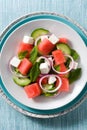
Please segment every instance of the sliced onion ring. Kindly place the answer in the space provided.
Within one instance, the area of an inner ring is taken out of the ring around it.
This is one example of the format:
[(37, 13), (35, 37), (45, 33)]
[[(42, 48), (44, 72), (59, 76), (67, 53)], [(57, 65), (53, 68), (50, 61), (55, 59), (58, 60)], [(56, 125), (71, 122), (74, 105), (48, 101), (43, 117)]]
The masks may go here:
[(48, 58), (44, 56), (40, 56), (37, 60), (38, 63), (41, 59), (43, 59), (49, 63), (49, 65), (48, 65), (51, 70), (51, 63), (49, 59)]
[[(58, 73), (58, 74), (65, 74), (69, 72), (73, 69), (73, 65), (74, 65), (74, 59), (72, 58), (72, 56), (69, 55), (65, 55), (67, 57), (71, 59), (71, 65), (69, 69), (63, 72), (57, 71), (55, 69), (53, 65), (53, 62), (52, 62), (52, 68), (54, 72)], [(54, 60), (53, 60), (54, 61)]]
[[(46, 92), (53, 93), (57, 91), (61, 86), (62, 85), (62, 81), (60, 77), (58, 75), (52, 74), (48, 74), (50, 75), (46, 75), (40, 78), (39, 83), (40, 86), (42, 90)], [(48, 90), (44, 88), (42, 84), (42, 80), (45, 78), (50, 77), (51, 76), (55, 76), (59, 81), (59, 85), (57, 87), (56, 86), (54, 90)]]
[(39, 38), (36, 38), (34, 45), (37, 46), (37, 42), (41, 39), (41, 36), (37, 37)]

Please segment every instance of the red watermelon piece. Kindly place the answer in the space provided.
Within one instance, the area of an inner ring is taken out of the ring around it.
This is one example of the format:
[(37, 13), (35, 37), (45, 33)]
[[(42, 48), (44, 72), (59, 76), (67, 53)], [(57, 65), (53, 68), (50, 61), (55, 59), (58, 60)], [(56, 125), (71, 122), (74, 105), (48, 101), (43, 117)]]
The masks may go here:
[(38, 83), (34, 83), (32, 84), (31, 84), (27, 86), (24, 87), (24, 89), (26, 93), (29, 98), (33, 98), (39, 96), (41, 94), (41, 90), (39, 84)]
[(62, 77), (61, 76), (62, 84), (60, 88), (59, 88), (58, 92), (69, 92), (69, 82), (68, 78)]
[[(64, 72), (68, 70), (67, 69), (64, 63), (63, 63), (61, 64), (60, 65), (60, 72)], [(68, 72), (67, 74), (59, 74), (60, 77), (67, 77)]]
[(64, 38), (59, 38), (59, 42), (64, 43), (68, 44), (66, 43), (68, 43), (68, 39), (63, 37)]
[(47, 38), (44, 38), (42, 42), (38, 45), (38, 50), (40, 54), (45, 55), (49, 54), (53, 49), (55, 45), (50, 42)]
[(67, 69), (64, 63), (60, 64), (60, 72), (65, 72)]
[(53, 58), (54, 56), (55, 65), (59, 65), (65, 62), (66, 62), (65, 56), (64, 55), (62, 51), (60, 50), (56, 50), (52, 52)]
[(26, 57), (29, 57), (31, 50), (32, 52), (33, 46), (34, 45), (28, 44), (21, 42), (18, 47), (17, 53), (19, 54), (21, 52), (28, 51), (28, 54), (27, 52)]
[[(47, 84), (48, 82), (48, 78), (44, 78), (42, 81), (42, 84)], [(38, 77), (36, 81), (38, 84), (41, 77)]]
[(48, 82), (48, 78), (47, 77), (42, 80), (42, 84), (47, 84)]
[(21, 62), (19, 66), (18, 65), (18, 70), (19, 70), (21, 74), (26, 75), (27, 75), (27, 74), (31, 68), (32, 67), (32, 63), (26, 58), (24, 58)]

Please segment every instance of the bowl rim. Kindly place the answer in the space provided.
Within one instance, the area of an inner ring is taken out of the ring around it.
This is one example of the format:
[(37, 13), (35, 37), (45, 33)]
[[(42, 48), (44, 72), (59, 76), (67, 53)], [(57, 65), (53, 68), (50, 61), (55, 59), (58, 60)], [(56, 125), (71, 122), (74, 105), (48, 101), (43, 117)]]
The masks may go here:
[[(63, 115), (69, 112), (70, 111), (74, 110), (74, 109), (82, 103), (82, 100), (83, 102), (85, 98), (86, 100), (87, 94), (86, 93), (84, 94), (83, 95), (79, 101), (71, 107), (66, 110), (59, 112), (51, 114), (41, 114), (35, 113), (28, 111), (25, 110), (18, 106), (10, 99), (9, 98), (7, 94), (6, 96), (6, 91), (4, 94), (4, 91), (0, 89), (0, 94), (1, 94), (3, 98), (5, 98), (8, 104), (9, 104), (14, 108), (20, 112), (26, 115), (39, 118), (49, 118), (58, 116)], [(7, 27), (6, 28), (2, 33), (0, 37), (0, 42), (1, 40), (9, 29), (18, 22), (19, 22), (24, 19), (28, 17), (30, 17), (38, 15), (50, 15), (58, 17), (65, 19), (73, 24), (81, 30), (85, 36), (86, 37), (87, 37), (87, 33), (83, 27), (74, 21), (70, 18), (66, 17), (66, 16), (55, 13), (45, 12), (39, 12), (35, 13), (27, 14), (19, 18), (13, 22)], [(4, 84), (2, 83), (1, 83), (2, 85)], [(86, 45), (87, 47), (87, 44)]]

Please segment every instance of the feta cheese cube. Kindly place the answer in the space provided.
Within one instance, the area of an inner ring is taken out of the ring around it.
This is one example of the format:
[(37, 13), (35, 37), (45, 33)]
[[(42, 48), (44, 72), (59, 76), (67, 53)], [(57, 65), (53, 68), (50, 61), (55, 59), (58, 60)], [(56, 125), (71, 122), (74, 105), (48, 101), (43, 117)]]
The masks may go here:
[(47, 63), (42, 63), (41, 62), (40, 67), (41, 74), (48, 74), (50, 69), (49, 68)]
[(49, 38), (49, 40), (52, 44), (56, 44), (59, 40), (53, 33)]
[(56, 77), (54, 76), (50, 76), (48, 80), (48, 84), (52, 84), (55, 83), (56, 79)]
[[(74, 61), (73, 68), (73, 69), (77, 69), (78, 65), (78, 62)], [(72, 65), (72, 62), (70, 62), (69, 67), (73, 66)]]
[(44, 41), (42, 40), (49, 37), (47, 35), (43, 35), (42, 37), (41, 35), (41, 41)]
[(33, 38), (26, 35), (25, 35), (23, 39), (23, 41), (24, 43), (33, 45), (34, 41), (34, 39)]
[(74, 67), (72, 68), (77, 69), (78, 65), (78, 62), (74, 62)]
[(18, 67), (21, 61), (22, 60), (19, 60), (16, 56), (12, 58), (10, 62), (10, 66), (11, 65), (15, 67)]

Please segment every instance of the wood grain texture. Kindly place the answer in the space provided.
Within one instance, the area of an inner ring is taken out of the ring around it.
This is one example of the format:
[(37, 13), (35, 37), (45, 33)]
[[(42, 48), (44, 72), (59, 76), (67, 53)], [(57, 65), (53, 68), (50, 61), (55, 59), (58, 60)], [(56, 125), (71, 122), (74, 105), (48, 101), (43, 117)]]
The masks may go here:
[[(87, 31), (87, 0), (46, 0), (0, 0), (0, 33), (4, 30), (7, 25), (17, 18), (28, 13), (44, 11), (55, 12), (61, 14), (63, 14), (71, 18), (82, 25)], [(37, 119), (29, 117), (27, 117), (16, 111), (11, 107), (0, 97), (0, 130), (41, 130), (86, 130), (87, 128), (87, 100), (75, 110), (71, 112), (66, 115), (52, 119)]]

